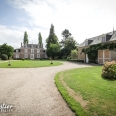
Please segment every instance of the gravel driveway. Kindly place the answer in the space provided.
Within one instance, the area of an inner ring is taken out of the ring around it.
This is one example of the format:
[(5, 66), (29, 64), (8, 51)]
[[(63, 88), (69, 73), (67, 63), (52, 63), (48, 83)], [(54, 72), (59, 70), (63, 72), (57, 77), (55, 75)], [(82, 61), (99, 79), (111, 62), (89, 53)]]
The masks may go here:
[(66, 103), (61, 96), (54, 82), (54, 80), (55, 74), (61, 71), (74, 68), (87, 67), (90, 65), (78, 64), (68, 62), (64, 62), (63, 65), (50, 67), (34, 68), (9, 68), (11, 69), (5, 68), (0, 68), (0, 103), (1, 105), (4, 101), (5, 102), (8, 104), (12, 104), (14, 107), (12, 112), (8, 113), (0, 112), (0, 116), (74, 116), (74, 114), (69, 108)]

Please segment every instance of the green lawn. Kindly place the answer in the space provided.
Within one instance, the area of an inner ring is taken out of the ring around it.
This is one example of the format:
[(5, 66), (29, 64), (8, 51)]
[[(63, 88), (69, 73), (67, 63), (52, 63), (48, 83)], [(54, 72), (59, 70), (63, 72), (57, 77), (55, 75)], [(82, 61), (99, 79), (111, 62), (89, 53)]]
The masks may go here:
[[(63, 97), (66, 101), (73, 111), (75, 111), (77, 115), (84, 116), (88, 115), (93, 116), (93, 115), (98, 116), (116, 116), (116, 81), (111, 81), (101, 78), (101, 72), (102, 68), (103, 67), (99, 66), (94, 67), (77, 69), (70, 70), (63, 72), (58, 73), (55, 78), (55, 81), (57, 86)], [(75, 91), (73, 92), (80, 94), (84, 100), (88, 101), (88, 104), (84, 107), (81, 106), (79, 102), (78, 102), (71, 96), (69, 96), (68, 92), (59, 79), (61, 79), (59, 78), (63, 77), (63, 81), (72, 89)]]
[(8, 62), (0, 63), (0, 68), (31, 68), (42, 67), (55, 66), (63, 64), (62, 63), (57, 61), (53, 61), (53, 64), (49, 64), (51, 63), (50, 60), (23, 60), (25, 61), (21, 60), (14, 61), (16, 60), (12, 61), (11, 62), (11, 66), (8, 66)]
[(2, 62), (4, 62), (4, 60), (0, 60), (0, 64)]

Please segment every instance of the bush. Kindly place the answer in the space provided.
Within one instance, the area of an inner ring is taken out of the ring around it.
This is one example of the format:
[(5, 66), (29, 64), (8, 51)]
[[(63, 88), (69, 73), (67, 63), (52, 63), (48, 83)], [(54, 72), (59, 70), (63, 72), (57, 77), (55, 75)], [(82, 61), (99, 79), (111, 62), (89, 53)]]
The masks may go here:
[(8, 56), (6, 54), (2, 54), (1, 57), (2, 60), (8, 60)]
[(23, 61), (26, 59), (22, 58)]
[(71, 59), (71, 57), (67, 57), (67, 61)]
[(9, 57), (9, 60), (13, 60), (13, 58), (11, 57)]
[(111, 61), (113, 62), (106, 62), (102, 68), (102, 74), (101, 74), (103, 78), (109, 79), (113, 80), (111, 79), (115, 79), (116, 81), (116, 61)]
[(62, 56), (62, 59), (67, 59), (67, 56), (63, 55), (65, 56)]
[(84, 60), (73, 59), (69, 59), (69, 61), (77, 62), (81, 62), (84, 63)]

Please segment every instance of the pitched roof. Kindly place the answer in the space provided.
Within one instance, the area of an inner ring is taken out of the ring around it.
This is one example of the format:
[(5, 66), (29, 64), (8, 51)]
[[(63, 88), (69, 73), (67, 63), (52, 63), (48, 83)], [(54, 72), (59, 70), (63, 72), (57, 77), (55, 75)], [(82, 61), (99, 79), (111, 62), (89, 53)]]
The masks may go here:
[[(87, 39), (85, 41), (78, 46), (80, 47), (84, 47), (85, 46), (92, 45), (100, 43), (104, 42), (103, 41), (103, 37), (107, 36), (108, 34), (110, 37), (108, 41), (112, 41), (116, 40), (116, 31), (112, 32), (114, 31), (110, 32), (109, 32), (98, 36)], [(90, 40), (92, 40), (92, 42), (88, 44), (86, 43)]]

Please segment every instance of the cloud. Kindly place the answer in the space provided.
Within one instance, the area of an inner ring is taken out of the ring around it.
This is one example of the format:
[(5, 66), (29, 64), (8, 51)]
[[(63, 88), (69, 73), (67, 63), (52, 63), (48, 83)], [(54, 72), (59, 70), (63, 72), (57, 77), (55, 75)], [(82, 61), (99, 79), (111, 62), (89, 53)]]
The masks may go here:
[[(29, 42), (32, 43), (30, 42), (36, 43), (37, 41), (39, 31), (40, 32), (42, 33), (43, 41), (45, 46), (45, 41), (49, 34), (50, 25), (53, 23), (55, 27), (55, 32), (58, 37), (59, 41), (62, 38), (61, 33), (64, 29), (69, 29), (69, 30), (72, 34), (72, 35), (76, 40), (76, 41), (80, 43), (84, 41), (84, 39), (96, 36), (100, 34), (112, 31), (114, 25), (115, 28), (116, 26), (115, 19), (116, 21), (115, 12), (116, 9), (115, 4), (115, 0), (106, 0), (108, 1), (102, 0), (86, 0), (88, 1), (82, 0), (8, 0), (8, 1), (11, 5), (17, 9), (23, 9), (25, 13), (26, 12), (29, 17), (27, 21), (30, 26), (30, 28), (25, 27), (15, 26), (11, 28), (3, 27), (1, 28), (7, 28), (5, 29), (4, 30), (4, 35), (0, 31), (0, 37), (5, 38), (9, 37), (11, 41), (13, 37), (14, 39), (15, 40), (11, 42), (15, 43), (15, 41), (18, 45), (23, 39), (24, 30), (25, 31), (27, 31), (29, 38)], [(9, 33), (5, 35), (5, 30)], [(17, 35), (13, 33), (16, 32), (18, 36), (15, 36)], [(19, 19), (20, 21), (24, 19)]]
[[(24, 31), (27, 31), (29, 41), (30, 45), (31, 43), (36, 44), (38, 43), (38, 36), (39, 32), (38, 28), (31, 29), (24, 27), (13, 26), (10, 28), (9, 28), (5, 26), (0, 25), (0, 44), (7, 43), (9, 45), (13, 46), (15, 48), (19, 48), (21, 44), (21, 42), (23, 42), (24, 35)], [(45, 46), (46, 42), (45, 44), (45, 39), (47, 35), (42, 35), (43, 39), (44, 48)], [(42, 30), (41, 33), (47, 33), (46, 30)]]

